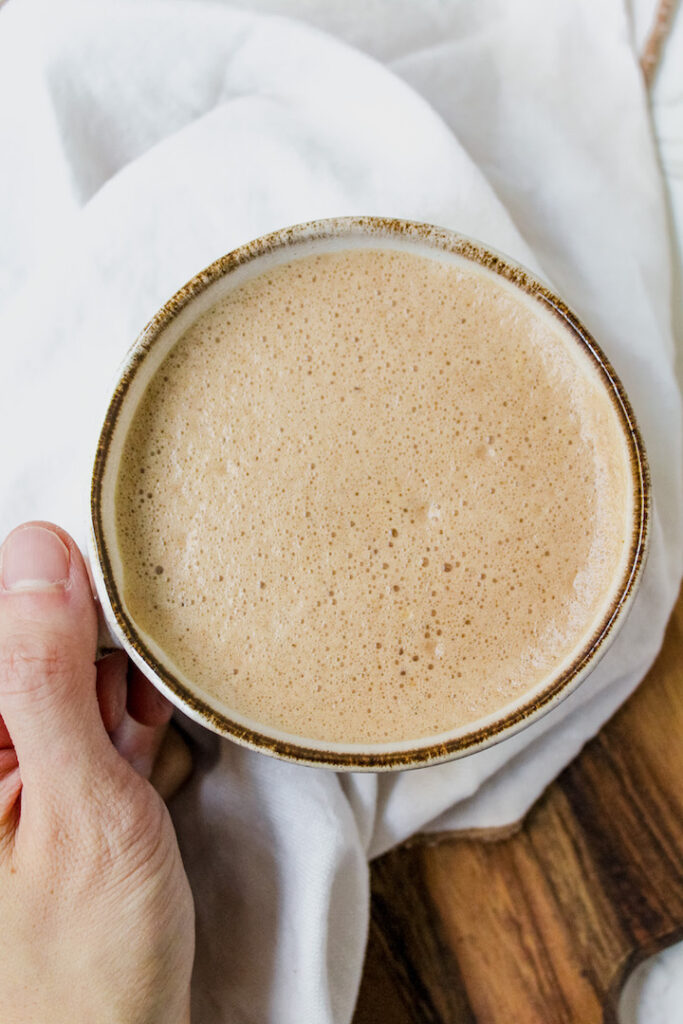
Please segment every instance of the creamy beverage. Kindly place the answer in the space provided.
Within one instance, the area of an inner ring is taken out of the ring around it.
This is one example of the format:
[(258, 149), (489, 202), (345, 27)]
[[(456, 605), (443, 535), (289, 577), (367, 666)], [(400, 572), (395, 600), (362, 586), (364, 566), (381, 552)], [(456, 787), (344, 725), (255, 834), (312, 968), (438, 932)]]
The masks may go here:
[(156, 371), (135, 413), (121, 456), (114, 508), (127, 610), (138, 628), (153, 639), (192, 685), (244, 717), (296, 736), (342, 743), (381, 743), (433, 736), (499, 711), (571, 662), (605, 614), (628, 556), (633, 513), (628, 451), (617, 415), (594, 366), (559, 318), (511, 284), (469, 261), (429, 258), (394, 249), (352, 248), (299, 257), (242, 283), (189, 327)]

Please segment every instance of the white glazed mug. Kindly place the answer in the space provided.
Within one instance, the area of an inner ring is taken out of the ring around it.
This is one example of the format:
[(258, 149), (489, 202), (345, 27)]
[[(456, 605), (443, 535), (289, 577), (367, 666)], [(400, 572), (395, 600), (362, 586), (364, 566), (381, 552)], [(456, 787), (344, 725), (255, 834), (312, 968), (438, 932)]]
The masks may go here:
[[(625, 391), (600, 348), (566, 305), (527, 270), (472, 239), (426, 224), (364, 217), (330, 219), (284, 229), (242, 246), (198, 273), (159, 310), (129, 350), (122, 366), (99, 436), (91, 483), (91, 562), (98, 595), (111, 635), (160, 690), (189, 717), (220, 734), (259, 751), (303, 764), (327, 766), (339, 770), (383, 770), (419, 767), (466, 755), (501, 741), (547, 713), (586, 678), (621, 628), (641, 577), (647, 549), (650, 491), (647, 464), (642, 441)], [(199, 316), (245, 280), (306, 253), (354, 248), (395, 249), (455, 261), (473, 261), (486, 273), (499, 276), (523, 290), (534, 302), (561, 318), (575, 340), (592, 361), (615, 410), (629, 453), (633, 508), (629, 554), (620, 577), (614, 584), (612, 601), (587, 642), (541, 684), (488, 717), (438, 735), (409, 742), (374, 744), (331, 743), (288, 734), (248, 718), (208, 694), (168, 665), (163, 650), (137, 627), (123, 599), (123, 567), (117, 544), (114, 511), (114, 493), (125, 436), (147, 385), (175, 342)]]

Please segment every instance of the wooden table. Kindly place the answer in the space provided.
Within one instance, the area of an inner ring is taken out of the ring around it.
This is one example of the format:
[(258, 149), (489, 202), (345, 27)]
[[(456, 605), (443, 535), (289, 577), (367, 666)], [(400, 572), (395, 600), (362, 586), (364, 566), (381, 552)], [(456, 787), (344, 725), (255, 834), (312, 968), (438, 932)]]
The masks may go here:
[(683, 936), (683, 594), (678, 601), (658, 661), (636, 693), (546, 792), (514, 834), (502, 840), (421, 837), (375, 861), (372, 868), (372, 914), (368, 954), (354, 1024), (595, 1024), (617, 1020), (617, 1001), (624, 980), (639, 961)]

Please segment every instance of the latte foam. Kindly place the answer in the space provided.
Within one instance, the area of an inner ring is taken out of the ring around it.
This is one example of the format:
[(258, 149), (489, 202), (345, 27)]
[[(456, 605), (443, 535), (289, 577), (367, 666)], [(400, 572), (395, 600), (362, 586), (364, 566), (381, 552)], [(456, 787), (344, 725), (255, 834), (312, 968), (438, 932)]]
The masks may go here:
[(130, 616), (194, 685), (244, 717), (300, 737), (348, 744), (416, 740), (475, 721), (518, 699), (571, 660), (604, 615), (626, 557), (632, 515), (627, 447), (614, 407), (592, 364), (558, 317), (497, 276), (465, 261), (450, 263), (401, 251), (361, 248), (303, 256), (244, 283), (197, 320), (173, 347), (143, 395), (125, 442), (116, 493), (117, 536), (125, 572), (124, 597)]

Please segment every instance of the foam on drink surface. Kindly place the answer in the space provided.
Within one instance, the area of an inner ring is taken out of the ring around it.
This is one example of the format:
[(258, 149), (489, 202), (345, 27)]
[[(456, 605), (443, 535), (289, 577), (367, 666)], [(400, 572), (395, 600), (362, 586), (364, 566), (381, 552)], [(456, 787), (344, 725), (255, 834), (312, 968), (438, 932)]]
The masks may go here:
[(117, 532), (125, 571), (124, 596), (131, 615), (198, 687), (254, 720), (308, 738), (349, 743), (412, 740), (462, 725), (499, 709), (539, 683), (591, 633), (610, 596), (630, 536), (629, 468), (621, 427), (602, 385), (559, 321), (504, 283), (476, 269), (396, 251), (359, 249), (302, 257), (243, 284), (199, 319), (174, 346), (149, 386), (127, 436), (116, 493)]

